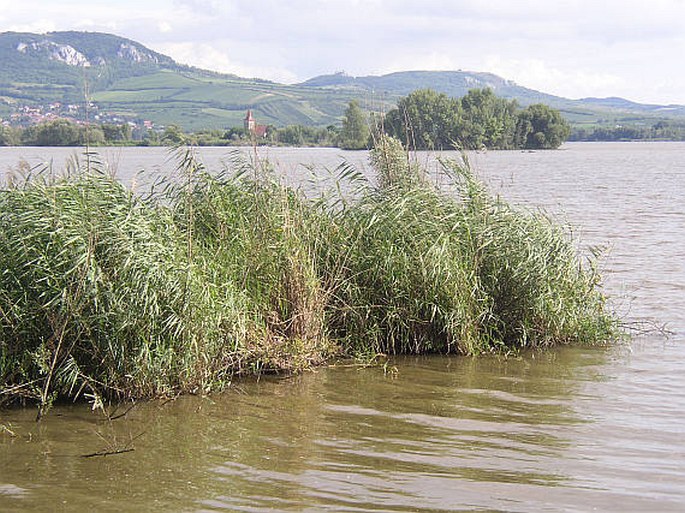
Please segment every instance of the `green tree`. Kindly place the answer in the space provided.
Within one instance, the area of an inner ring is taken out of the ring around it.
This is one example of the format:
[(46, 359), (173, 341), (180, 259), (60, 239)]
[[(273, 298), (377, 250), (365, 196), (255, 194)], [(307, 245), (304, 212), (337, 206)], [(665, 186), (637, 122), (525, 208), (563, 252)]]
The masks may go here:
[(429, 89), (422, 89), (413, 92), (398, 101), (398, 107), (387, 114), (383, 123), (386, 133), (404, 142), (405, 146), (410, 149), (426, 149), (437, 150), (453, 148), (458, 137), (461, 115), (461, 109), (458, 101), (442, 93), (438, 93)]
[(344, 149), (352, 149), (350, 150), (364, 149), (368, 147), (369, 129), (366, 117), (356, 100), (351, 100), (344, 114), (340, 136), (340, 147)]
[(170, 145), (178, 145), (187, 144), (188, 138), (179, 126), (175, 124), (171, 124), (166, 126), (163, 132), (161, 139), (162, 143)]
[(152, 129), (149, 129), (143, 134), (140, 145), (143, 146), (156, 146), (161, 144), (160, 136), (158, 132)]
[(478, 149), (484, 147), (492, 149), (510, 149), (515, 147), (515, 135), (517, 119), (517, 103), (496, 96), (490, 88), (483, 89), (471, 89), (460, 101), (463, 113), (463, 118), (460, 130), (460, 142), (465, 149)]
[(278, 141), (284, 144), (294, 146), (303, 146), (305, 143), (305, 128), (301, 125), (290, 125), (279, 130), (277, 135)]
[(127, 124), (103, 124), (101, 128), (103, 132), (106, 143), (116, 143), (127, 142), (131, 140), (132, 134), (131, 127)]
[(79, 145), (92, 145), (96, 146), (103, 145), (106, 143), (104, 131), (100, 125), (87, 125), (79, 125)]
[(17, 130), (9, 126), (0, 125), (0, 146), (13, 146), (19, 144), (19, 135)]
[(568, 123), (561, 115), (559, 111), (551, 108), (543, 104), (535, 104), (527, 107), (519, 113), (516, 129), (516, 139), (520, 146), (529, 149), (557, 149), (569, 136), (571, 131)]
[(325, 128), (321, 127), (320, 128), (301, 125), (289, 125), (279, 129), (272, 127), (269, 131), (268, 141), (291, 146), (324, 146), (331, 145), (337, 133), (329, 127)]
[(65, 119), (58, 119), (29, 127), (25, 129), (22, 135), (22, 144), (40, 146), (78, 146), (81, 142), (81, 129), (74, 123)]
[(229, 142), (248, 141), (249, 135), (246, 130), (242, 127), (233, 127), (226, 130), (223, 135), (222, 138)]

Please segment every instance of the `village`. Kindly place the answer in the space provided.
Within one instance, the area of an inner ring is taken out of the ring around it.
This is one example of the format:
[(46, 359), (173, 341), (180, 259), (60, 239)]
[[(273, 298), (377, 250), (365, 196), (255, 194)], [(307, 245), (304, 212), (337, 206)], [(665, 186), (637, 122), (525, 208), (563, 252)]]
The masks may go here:
[(93, 123), (98, 124), (128, 125), (134, 134), (137, 131), (143, 132), (157, 128), (161, 130), (165, 127), (157, 127), (151, 120), (132, 120), (100, 110), (99, 106), (94, 101), (84, 104), (54, 102), (44, 105), (11, 105), (9, 115), (4, 117), (0, 116), (0, 124), (7, 127), (24, 128), (58, 120), (67, 120), (78, 125)]

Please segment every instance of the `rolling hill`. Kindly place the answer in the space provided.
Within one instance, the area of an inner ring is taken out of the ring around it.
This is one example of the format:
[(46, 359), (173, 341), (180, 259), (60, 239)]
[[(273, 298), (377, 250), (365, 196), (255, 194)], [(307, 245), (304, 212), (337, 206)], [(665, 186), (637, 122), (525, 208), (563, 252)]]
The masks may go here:
[(650, 124), (662, 119), (685, 119), (685, 106), (664, 106), (639, 104), (618, 98), (571, 100), (529, 89), (492, 74), (462, 71), (407, 71), (378, 76), (352, 77), (342, 73), (314, 77), (300, 84), (288, 85), (218, 73), (183, 65), (134, 41), (111, 34), (69, 31), (40, 34), (6, 32), (0, 34), (0, 117), (18, 123), (34, 122), (49, 115), (67, 115), (75, 118), (105, 121), (153, 122), (157, 125), (177, 124), (188, 130), (240, 126), (246, 110), (251, 108), (260, 123), (280, 126), (295, 124), (322, 126), (338, 124), (349, 101), (356, 98), (367, 110), (386, 111), (400, 98), (417, 89), (428, 87), (455, 97), (464, 95), (469, 89), (489, 87), (499, 96), (517, 100), (522, 105), (541, 102), (558, 109), (575, 126), (614, 126), (618, 124)]

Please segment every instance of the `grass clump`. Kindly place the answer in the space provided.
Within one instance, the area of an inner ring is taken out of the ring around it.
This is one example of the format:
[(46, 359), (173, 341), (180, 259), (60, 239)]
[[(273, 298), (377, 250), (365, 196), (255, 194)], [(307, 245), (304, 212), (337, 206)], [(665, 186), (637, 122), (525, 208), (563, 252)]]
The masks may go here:
[(379, 176), (377, 187), (369, 185), (359, 200), (336, 216), (341, 238), (327, 245), (335, 254), (331, 268), (344, 271), (336, 283), (330, 322), (346, 347), (355, 351), (393, 353), (452, 352), (472, 354), (576, 342), (595, 343), (617, 337), (618, 324), (606, 307), (606, 299), (600, 288), (600, 277), (593, 262), (582, 263), (569, 232), (544, 215), (516, 210), (501, 199), (490, 195), (483, 184), (476, 179), (466, 160), (441, 162), (442, 172), (451, 179), (452, 188), (444, 192), (432, 186), (395, 140), (381, 140), (370, 157)]
[(297, 191), (280, 185), (268, 163), (249, 164), (240, 160), (236, 161), (233, 174), (210, 175), (201, 167), (188, 171), (196, 162), (191, 158), (182, 165), (190, 179), (184, 186), (171, 188), (165, 198), (173, 205), (174, 221), (183, 231), (192, 247), (193, 259), (203, 272), (205, 282), (222, 291), (227, 286), (241, 291), (244, 301), (243, 308), (251, 324), (242, 353), (254, 369), (299, 369), (321, 362), (331, 349), (324, 323), (325, 293), (315, 257), (316, 245), (314, 235), (316, 229), (326, 222), (326, 218)]
[(378, 179), (358, 182), (353, 198), (311, 198), (280, 184), (266, 163), (236, 162), (231, 172), (209, 174), (189, 152), (181, 155), (180, 176), (149, 197), (138, 196), (104, 173), (89, 169), (56, 179), (36, 178), (0, 190), (0, 398), (35, 398), (45, 408), (56, 397), (147, 397), (183, 392), (203, 393), (225, 387), (234, 374), (272, 370), (300, 370), (322, 362), (334, 353), (353, 354), (447, 352), (471, 354), (575, 342), (598, 343), (617, 336), (617, 321), (607, 310), (596, 268), (579, 258), (569, 233), (542, 215), (519, 211), (489, 194), (464, 161), (441, 163), (453, 186), (447, 190), (436, 189), (395, 140), (383, 137), (370, 157)]
[(227, 290), (224, 298), (211, 297), (203, 287), (197, 268), (185, 252), (185, 239), (168, 210), (139, 199), (111, 178), (93, 173), (51, 182), (34, 181), (0, 194), (0, 310), (0, 373), (5, 384), (21, 388), (17, 391), (46, 403), (54, 396), (76, 394), (84, 388), (93, 393), (101, 391), (123, 396), (156, 395), (172, 389), (191, 391), (218, 377), (211, 368), (217, 360), (230, 359), (237, 343), (228, 336), (233, 330), (220, 329), (228, 323), (238, 328), (244, 316), (239, 294)]

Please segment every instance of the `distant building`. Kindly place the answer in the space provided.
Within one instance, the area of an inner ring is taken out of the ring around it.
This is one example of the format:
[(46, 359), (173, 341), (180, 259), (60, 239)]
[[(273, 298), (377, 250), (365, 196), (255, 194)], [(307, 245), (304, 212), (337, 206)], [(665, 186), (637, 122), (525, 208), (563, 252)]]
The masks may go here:
[(268, 129), (267, 125), (263, 125), (257, 124), (253, 116), (251, 109), (249, 109), (244, 120), (244, 127), (245, 131), (251, 135), (253, 135), (257, 138), (262, 138), (266, 137)]

